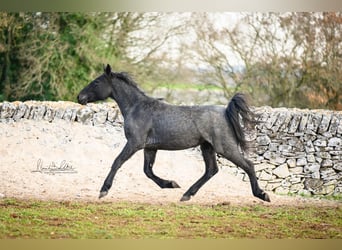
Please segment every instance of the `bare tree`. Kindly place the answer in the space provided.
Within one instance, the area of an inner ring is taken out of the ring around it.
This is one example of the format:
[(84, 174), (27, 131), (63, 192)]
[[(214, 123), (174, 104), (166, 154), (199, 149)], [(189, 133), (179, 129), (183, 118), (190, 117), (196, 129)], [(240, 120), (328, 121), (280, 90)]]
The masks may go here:
[(197, 38), (192, 47), (193, 53), (206, 69), (204, 77), (211, 80), (211, 83), (220, 85), (228, 98), (233, 92), (240, 91), (249, 92), (258, 104), (268, 104), (274, 106), (286, 105), (287, 106), (340, 108), (341, 102), (341, 13), (240, 13), (240, 19), (233, 25), (223, 24), (220, 28), (215, 27), (215, 20), (208, 14), (195, 14), (193, 25)]
[[(134, 67), (134, 70), (139, 72), (140, 77), (145, 80), (153, 78), (158, 79), (163, 78), (162, 74), (168, 68), (162, 66), (171, 65), (174, 58), (172, 53), (179, 53), (178, 49), (172, 49), (173, 40), (180, 36), (186, 32), (186, 23), (187, 13), (164, 13), (160, 12), (132, 13), (129, 12), (125, 13), (112, 13), (112, 17), (113, 22), (110, 30), (110, 37), (108, 45), (116, 50), (116, 56), (122, 58), (126, 61), (125, 68), (129, 68)], [(171, 69), (168, 73), (172, 72)]]
[(342, 13), (338, 12), (319, 13), (289, 13), (280, 20), (285, 30), (291, 34), (295, 44), (300, 51), (298, 69), (300, 72), (301, 77), (299, 81), (299, 86), (304, 91), (309, 103), (314, 104), (318, 107), (337, 109), (342, 109), (342, 34)]

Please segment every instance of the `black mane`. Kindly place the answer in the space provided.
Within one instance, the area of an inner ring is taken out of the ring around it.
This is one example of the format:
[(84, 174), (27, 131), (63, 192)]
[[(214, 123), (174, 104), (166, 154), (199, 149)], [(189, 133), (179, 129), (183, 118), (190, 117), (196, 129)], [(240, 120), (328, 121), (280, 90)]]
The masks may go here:
[(132, 76), (127, 72), (112, 72), (112, 75), (117, 78), (126, 82), (127, 84), (132, 85), (136, 87), (137, 87), (137, 83), (133, 80)]
[(112, 72), (111, 74), (115, 77), (123, 81), (129, 85), (133, 87), (146, 96), (146, 94), (139, 88), (138, 84), (134, 81), (132, 76), (127, 72)]

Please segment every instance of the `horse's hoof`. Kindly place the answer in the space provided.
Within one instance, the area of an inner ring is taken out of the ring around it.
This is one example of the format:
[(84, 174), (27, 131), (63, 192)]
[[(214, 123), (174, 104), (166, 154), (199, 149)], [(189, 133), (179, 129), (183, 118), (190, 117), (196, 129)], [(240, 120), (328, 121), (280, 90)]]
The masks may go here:
[(175, 181), (171, 181), (172, 188), (180, 188), (180, 187)]
[(99, 199), (107, 195), (108, 193), (108, 191), (101, 191), (99, 197)]
[(184, 194), (180, 200), (181, 202), (190, 200), (191, 198), (191, 196), (185, 195)]
[(270, 202), (270, 200), (269, 196), (266, 192), (262, 192), (259, 196), (258, 194), (258, 198), (262, 199), (263, 201)]
[(263, 193), (263, 200), (267, 202), (271, 202), (271, 201), (268, 194), (267, 193)]

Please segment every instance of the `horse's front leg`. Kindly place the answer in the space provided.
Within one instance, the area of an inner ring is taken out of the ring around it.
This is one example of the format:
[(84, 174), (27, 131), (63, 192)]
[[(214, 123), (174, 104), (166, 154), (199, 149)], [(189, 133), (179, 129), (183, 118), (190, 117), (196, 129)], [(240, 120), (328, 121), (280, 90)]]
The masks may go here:
[(108, 175), (105, 180), (100, 192), (99, 198), (101, 198), (107, 195), (108, 191), (111, 187), (116, 173), (121, 166), (126, 161), (136, 152), (140, 149), (140, 148), (129, 142), (127, 142), (125, 146), (121, 152), (114, 161), (112, 165), (111, 169)]

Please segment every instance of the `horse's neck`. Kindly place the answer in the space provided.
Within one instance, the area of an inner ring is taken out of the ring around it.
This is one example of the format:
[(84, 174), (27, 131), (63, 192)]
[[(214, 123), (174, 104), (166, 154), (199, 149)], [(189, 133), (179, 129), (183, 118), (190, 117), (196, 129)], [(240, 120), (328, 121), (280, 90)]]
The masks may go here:
[(125, 118), (128, 112), (138, 103), (140, 103), (150, 98), (140, 91), (130, 86), (129, 87), (122, 91), (120, 91), (118, 96), (114, 96), (113, 98), (117, 103), (124, 118)]

